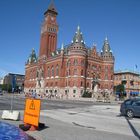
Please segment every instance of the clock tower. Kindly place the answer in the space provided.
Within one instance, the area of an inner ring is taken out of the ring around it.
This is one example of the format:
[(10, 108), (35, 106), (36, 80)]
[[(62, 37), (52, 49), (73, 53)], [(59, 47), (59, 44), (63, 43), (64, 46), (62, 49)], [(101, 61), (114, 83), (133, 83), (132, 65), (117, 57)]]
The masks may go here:
[(47, 10), (44, 14), (44, 21), (41, 29), (41, 33), (40, 48), (39, 57), (40, 59), (46, 57), (50, 57), (52, 52), (56, 51), (57, 41), (57, 39), (58, 25), (56, 19), (56, 18), (58, 14), (54, 5), (54, 3), (52, 0)]

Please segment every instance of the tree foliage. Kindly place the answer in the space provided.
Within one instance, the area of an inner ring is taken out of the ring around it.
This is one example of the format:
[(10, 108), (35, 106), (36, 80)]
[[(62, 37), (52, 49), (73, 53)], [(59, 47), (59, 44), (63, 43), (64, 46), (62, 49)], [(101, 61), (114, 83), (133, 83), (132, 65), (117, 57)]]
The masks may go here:
[(91, 98), (92, 97), (92, 93), (87, 91), (85, 91), (82, 96), (82, 97), (87, 98)]

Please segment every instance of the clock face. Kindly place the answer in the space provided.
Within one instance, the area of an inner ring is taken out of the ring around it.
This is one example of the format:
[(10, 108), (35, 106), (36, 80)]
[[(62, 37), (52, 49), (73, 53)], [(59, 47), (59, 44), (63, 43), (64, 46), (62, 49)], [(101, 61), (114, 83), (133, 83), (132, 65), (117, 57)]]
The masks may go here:
[(54, 21), (54, 17), (51, 17), (51, 20)]

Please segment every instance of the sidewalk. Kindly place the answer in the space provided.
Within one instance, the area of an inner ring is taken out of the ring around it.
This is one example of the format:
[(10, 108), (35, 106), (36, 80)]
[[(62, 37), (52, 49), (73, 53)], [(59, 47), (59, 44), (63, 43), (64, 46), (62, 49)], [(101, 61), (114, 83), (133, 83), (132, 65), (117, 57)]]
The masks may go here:
[[(46, 100), (56, 100), (60, 101), (58, 100), (63, 101), (67, 100), (70, 101), (75, 101), (73, 100), (78, 101), (82, 101), (93, 102), (100, 103), (98, 102), (112, 104), (117, 105), (115, 104), (120, 104), (124, 101), (119, 101), (111, 100), (110, 102), (106, 102), (103, 100), (96, 100), (93, 98), (73, 98), (67, 99), (63, 98), (65, 99), (61, 99), (51, 98), (51, 99), (46, 97), (42, 97), (42, 98), (39, 96), (37, 96), (37, 99)], [(20, 97), (26, 99), (24, 98), (29, 98), (24, 96), (26, 95), (22, 94), (15, 94), (15, 96)]]

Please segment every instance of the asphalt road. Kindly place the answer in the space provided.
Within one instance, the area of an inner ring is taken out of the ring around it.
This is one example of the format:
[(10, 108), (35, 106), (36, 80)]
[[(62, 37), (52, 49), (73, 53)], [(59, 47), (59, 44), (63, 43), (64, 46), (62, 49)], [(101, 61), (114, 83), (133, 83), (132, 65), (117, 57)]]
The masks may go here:
[[(64, 109), (77, 108), (81, 108), (90, 106), (95, 105), (104, 105), (106, 104), (107, 106), (107, 103), (100, 103), (91, 101), (87, 101), (71, 100), (63, 100), (47, 99), (41, 99), (41, 110), (45, 110), (60, 109)], [(6, 94), (1, 96), (0, 97), (0, 110), (7, 110), (11, 109), (11, 105), (14, 110), (24, 110), (25, 104), (25, 99), (23, 95), (19, 95), (15, 94), (14, 96), (11, 94)], [(108, 104), (110, 104), (109, 102)]]
[[(48, 100), (43, 100), (41, 101), (41, 105), (40, 122), (44, 122), (46, 126), (45, 129), (38, 131), (30, 132), (26, 132), (36, 138), (38, 140), (140, 140), (140, 123), (139, 118), (134, 118), (133, 120), (129, 120), (124, 117), (119, 117), (119, 105), (115, 104), (95, 103), (97, 102), (89, 101), (83, 101), (61, 100), (50, 100), (46, 99)], [(23, 96), (16, 95), (12, 96), (8, 94), (6, 95), (0, 96), (0, 116), (2, 112), (2, 111), (7, 109), (10, 110), (11, 108), (11, 100), (13, 97), (13, 108), (14, 110), (18, 110), (22, 113), (21, 114), (23, 120), (23, 113), (25, 102), (25, 98), (23, 98)], [(2, 120), (0, 121), (5, 121), (15, 125), (17, 126), (22, 123), (24, 122), (20, 121), (16, 121), (16, 122), (8, 120)]]
[[(38, 131), (33, 131), (35, 132), (29, 131), (27, 133), (32, 136), (38, 140), (139, 140), (137, 137), (133, 136), (126, 135), (102, 131), (99, 131), (94, 128), (86, 128), (82, 126), (79, 126), (62, 122), (48, 117), (41, 117), (42, 123), (43, 121), (46, 125), (45, 129)], [(19, 122), (15, 121), (17, 122), (11, 121), (3, 120), (1, 121), (7, 122), (14, 125), (18, 126), (24, 122), (21, 121)]]

